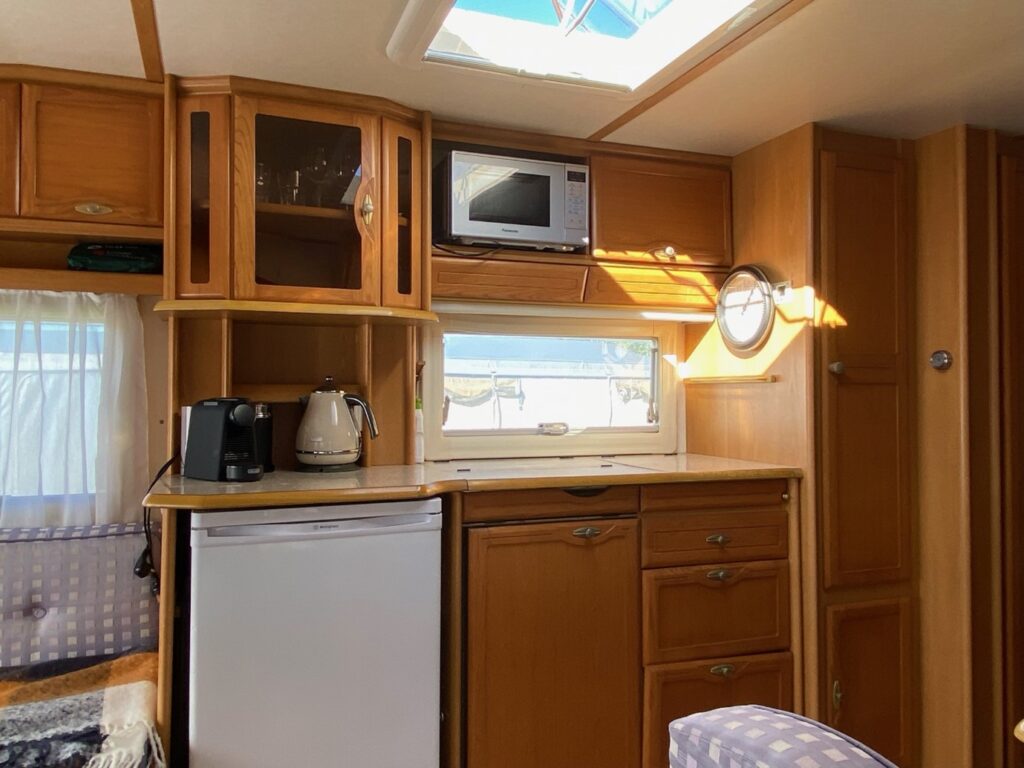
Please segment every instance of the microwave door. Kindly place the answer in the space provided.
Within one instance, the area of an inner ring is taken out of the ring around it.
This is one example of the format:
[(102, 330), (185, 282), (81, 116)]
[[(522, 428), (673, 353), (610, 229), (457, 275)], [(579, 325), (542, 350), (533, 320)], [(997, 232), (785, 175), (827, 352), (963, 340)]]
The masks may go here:
[(563, 172), (559, 167), (511, 158), (460, 158), (453, 152), (451, 195), (452, 236), (489, 242), (558, 243), (564, 236), (564, 183)]

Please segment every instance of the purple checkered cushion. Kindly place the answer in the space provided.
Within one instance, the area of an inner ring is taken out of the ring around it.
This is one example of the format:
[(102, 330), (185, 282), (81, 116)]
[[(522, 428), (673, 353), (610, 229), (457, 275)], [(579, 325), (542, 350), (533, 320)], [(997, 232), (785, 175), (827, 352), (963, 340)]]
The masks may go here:
[(686, 717), (670, 723), (670, 767), (676, 768), (897, 768), (893, 764), (864, 745), (841, 733), (808, 718), (758, 705), (723, 708)]
[(133, 567), (145, 544), (141, 524), (56, 528), (0, 529), (0, 667), (20, 666), (44, 661), (106, 654), (156, 646), (157, 633), (157, 603), (150, 593), (150, 581), (134, 576)]

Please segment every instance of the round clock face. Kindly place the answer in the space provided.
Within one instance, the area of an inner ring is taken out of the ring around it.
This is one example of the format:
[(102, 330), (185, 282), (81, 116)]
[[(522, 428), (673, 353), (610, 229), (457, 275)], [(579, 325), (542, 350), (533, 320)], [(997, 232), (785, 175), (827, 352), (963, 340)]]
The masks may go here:
[(775, 310), (771, 284), (761, 270), (755, 267), (745, 266), (733, 271), (726, 279), (719, 292), (716, 313), (717, 322), (722, 336), (728, 346), (735, 351), (749, 352), (759, 347), (768, 338), (774, 318)]

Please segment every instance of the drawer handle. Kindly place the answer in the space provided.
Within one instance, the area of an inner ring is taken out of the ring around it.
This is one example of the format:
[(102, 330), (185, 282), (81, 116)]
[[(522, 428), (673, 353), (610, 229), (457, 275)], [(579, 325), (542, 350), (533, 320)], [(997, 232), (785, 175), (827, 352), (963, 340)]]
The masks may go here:
[(114, 209), (112, 207), (95, 202), (84, 202), (74, 206), (74, 210), (79, 213), (87, 215), (104, 215), (112, 213)]
[(571, 532), (574, 537), (586, 539), (593, 539), (601, 534), (601, 530), (598, 528), (590, 526), (578, 527)]
[(726, 678), (731, 677), (735, 671), (734, 665), (728, 664), (719, 664), (710, 668), (710, 674)]
[(833, 711), (838, 712), (841, 706), (843, 695), (839, 679), (833, 681), (832, 694)]
[(564, 488), (563, 491), (570, 495), (581, 498), (591, 498), (603, 494), (609, 490), (609, 486), (579, 486), (581, 487)]
[(705, 577), (710, 581), (724, 582), (732, 578), (733, 572), (727, 569), (719, 569), (708, 572)]
[(706, 539), (706, 543), (721, 546), (726, 546), (731, 540), (730, 536), (723, 534), (711, 534)]

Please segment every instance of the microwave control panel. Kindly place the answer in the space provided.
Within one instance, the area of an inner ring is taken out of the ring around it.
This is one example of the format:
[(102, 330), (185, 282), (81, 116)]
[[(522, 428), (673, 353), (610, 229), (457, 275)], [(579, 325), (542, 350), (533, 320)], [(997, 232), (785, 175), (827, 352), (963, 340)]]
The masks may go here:
[(588, 230), (588, 167), (569, 165), (566, 169), (565, 198), (565, 229), (570, 230)]

